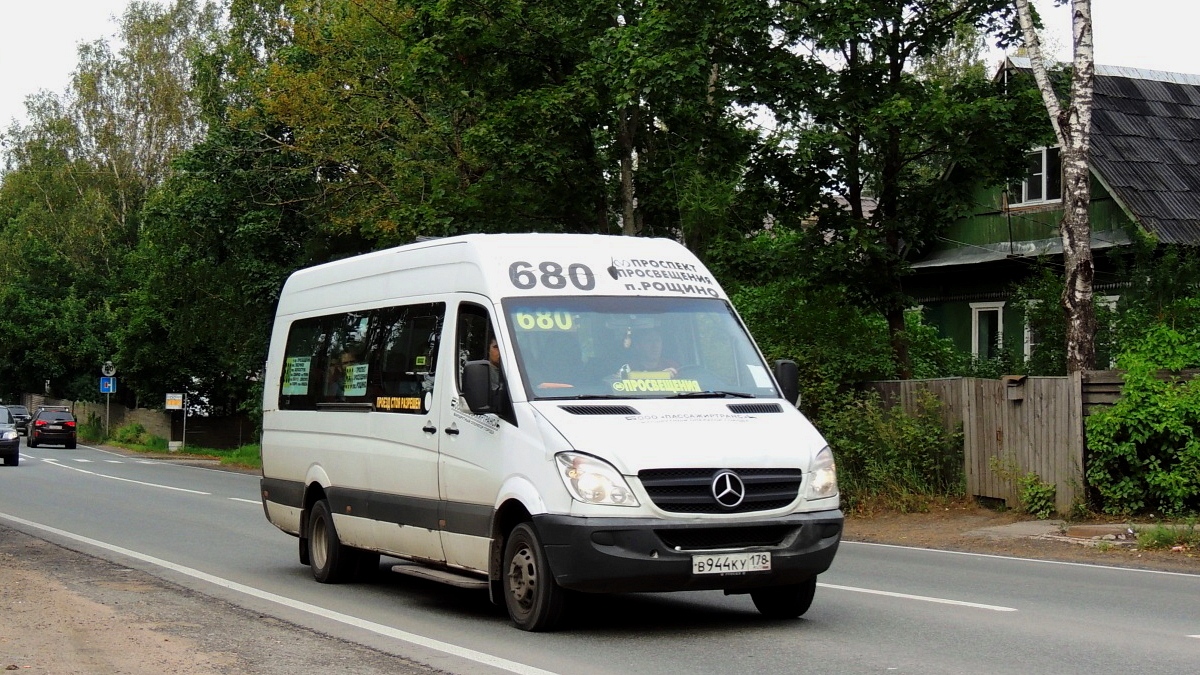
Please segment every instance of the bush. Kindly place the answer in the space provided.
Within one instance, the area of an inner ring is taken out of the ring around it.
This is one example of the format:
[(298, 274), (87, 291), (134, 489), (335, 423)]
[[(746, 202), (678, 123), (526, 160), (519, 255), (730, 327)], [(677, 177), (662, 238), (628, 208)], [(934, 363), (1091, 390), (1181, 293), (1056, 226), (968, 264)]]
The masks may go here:
[(146, 430), (142, 424), (134, 422), (120, 427), (113, 433), (113, 438), (116, 442), (135, 445), (144, 445), (148, 437)]
[(841, 288), (811, 288), (796, 280), (785, 280), (762, 286), (744, 287), (736, 292), (732, 300), (769, 361), (784, 358), (796, 360), (800, 373), (801, 406), (810, 416), (820, 417), (829, 405), (838, 403), (853, 383), (875, 379), (886, 379), (894, 375), (886, 324), (881, 317), (867, 313), (853, 306)]
[(923, 510), (931, 498), (962, 496), (965, 484), (963, 469), (963, 444), (961, 432), (948, 433), (941, 424), (941, 402), (927, 390), (919, 395), (917, 415), (909, 416), (900, 406), (886, 407), (875, 392), (846, 397), (837, 412), (826, 414), (818, 424), (833, 449), (837, 463), (839, 482), (846, 508), (852, 510), (865, 504), (883, 502), (889, 507), (903, 511)]
[[(1128, 514), (1151, 510), (1170, 515), (1180, 515), (1200, 511), (1200, 378), (1187, 381), (1158, 379), (1158, 370), (1175, 371), (1200, 366), (1200, 322), (1179, 330), (1161, 323), (1149, 329), (1143, 338), (1131, 344), (1118, 360), (1118, 365), (1127, 371), (1121, 398), (1110, 408), (1087, 418), (1087, 435), (1090, 458), (1086, 472), (1088, 482), (1100, 495), (1102, 512), (1113, 514)], [(1194, 314), (1200, 314), (1200, 299), (1185, 300)]]
[(104, 431), (104, 423), (96, 413), (92, 412), (88, 414), (88, 419), (79, 425), (78, 430), (78, 435), (80, 439), (88, 442), (100, 442), (106, 439)]

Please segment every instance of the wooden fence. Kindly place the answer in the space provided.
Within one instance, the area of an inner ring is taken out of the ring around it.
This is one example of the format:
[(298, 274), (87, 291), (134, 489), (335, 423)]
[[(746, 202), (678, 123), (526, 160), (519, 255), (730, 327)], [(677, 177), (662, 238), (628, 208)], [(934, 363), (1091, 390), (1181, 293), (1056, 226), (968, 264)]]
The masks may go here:
[(1018, 486), (1012, 478), (1032, 472), (1056, 487), (1056, 508), (1061, 513), (1068, 513), (1083, 487), (1083, 461), (1082, 376), (1076, 374), (1068, 377), (1035, 377), (998, 379), (964, 378), (875, 382), (871, 384), (889, 404), (903, 406), (906, 411), (914, 412), (919, 390), (929, 390), (943, 402), (943, 424), (948, 430), (962, 425), (964, 441), (964, 464), (968, 494), (980, 497), (1002, 499), (1011, 506), (1019, 502)]

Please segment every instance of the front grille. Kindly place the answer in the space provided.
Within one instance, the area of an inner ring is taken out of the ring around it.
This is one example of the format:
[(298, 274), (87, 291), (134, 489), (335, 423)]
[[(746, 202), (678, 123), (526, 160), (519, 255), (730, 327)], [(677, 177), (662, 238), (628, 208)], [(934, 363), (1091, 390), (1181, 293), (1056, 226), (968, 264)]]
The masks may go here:
[(640, 413), (636, 409), (626, 405), (561, 405), (561, 409), (573, 415), (637, 415)]
[(691, 528), (655, 530), (655, 533), (666, 546), (678, 550), (705, 550), (752, 547), (775, 547), (781, 544), (797, 530), (796, 526), (773, 525), (757, 527)]
[(746, 489), (745, 497), (737, 507), (730, 509), (719, 504), (714, 497), (712, 487), (713, 480), (722, 469), (655, 469), (640, 471), (638, 476), (652, 501), (662, 510), (675, 513), (702, 514), (729, 513), (743, 513), (778, 509), (791, 504), (797, 497), (804, 472), (797, 469), (732, 469), (742, 480)]

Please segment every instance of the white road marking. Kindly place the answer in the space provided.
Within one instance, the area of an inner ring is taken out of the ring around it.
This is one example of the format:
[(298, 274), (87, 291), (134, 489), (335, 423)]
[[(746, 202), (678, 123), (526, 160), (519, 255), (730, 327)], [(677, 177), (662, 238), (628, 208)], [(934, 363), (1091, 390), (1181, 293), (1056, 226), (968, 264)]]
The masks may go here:
[(1200, 575), (1189, 573), (1122, 567), (1084, 563), (1047, 560), (988, 554), (954, 551), (868, 542), (847, 541), (843, 540), (840, 545), (851, 545), (901, 549), (942, 554), (977, 557), (1056, 565), (1095, 568), (1116, 571), (1173, 576), (1180, 576), (1194, 578)]
[(125, 463), (120, 460), (104, 460), (105, 463), (118, 464)]
[(43, 461), (51, 465), (94, 476), (125, 482), (164, 489), (202, 495), (210, 495), (212, 493), (171, 486), (140, 481), (98, 473), (91, 471), (70, 466), (63, 464), (52, 458), (47, 458)]
[(818, 583), (818, 586), (832, 589), (871, 594), (897, 598), (968, 607), (1001, 612), (1014, 612), (1019, 610), (1014, 608), (962, 601), (901, 593), (822, 583)]
[(555, 675), (552, 671), (548, 671), (481, 652), (365, 620), (286, 597), (127, 549), (6, 514), (0, 512), (0, 518), (113, 552), (237, 592), (378, 634), (412, 644), (520, 675)]
[(92, 460), (81, 458), (73, 458), (72, 461), (79, 463), (90, 463), (93, 461)]
[(1195, 638), (1200, 639), (1200, 634), (1196, 634), (1198, 635), (1188, 635), (1187, 637), (1191, 638)]
[(258, 500), (253, 500), (241, 498), (235, 498), (231, 497), (230, 500), (248, 503), (261, 506), (262, 502)]

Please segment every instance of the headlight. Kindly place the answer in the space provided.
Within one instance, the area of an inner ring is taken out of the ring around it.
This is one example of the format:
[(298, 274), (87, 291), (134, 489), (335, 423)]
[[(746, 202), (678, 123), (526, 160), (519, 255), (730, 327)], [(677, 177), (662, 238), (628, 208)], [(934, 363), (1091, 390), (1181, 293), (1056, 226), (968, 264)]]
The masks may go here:
[(564, 452), (555, 456), (562, 480), (573, 498), (583, 503), (636, 507), (640, 504), (624, 479), (614, 467), (603, 461), (587, 455), (573, 452)]
[(18, 438), (18, 435), (14, 428), (14, 430), (5, 430), (3, 433), (3, 440), (12, 440)]
[(833, 454), (828, 445), (818, 452), (810, 466), (810, 477), (807, 495), (807, 499), (822, 499), (836, 496), (838, 492), (835, 464)]

